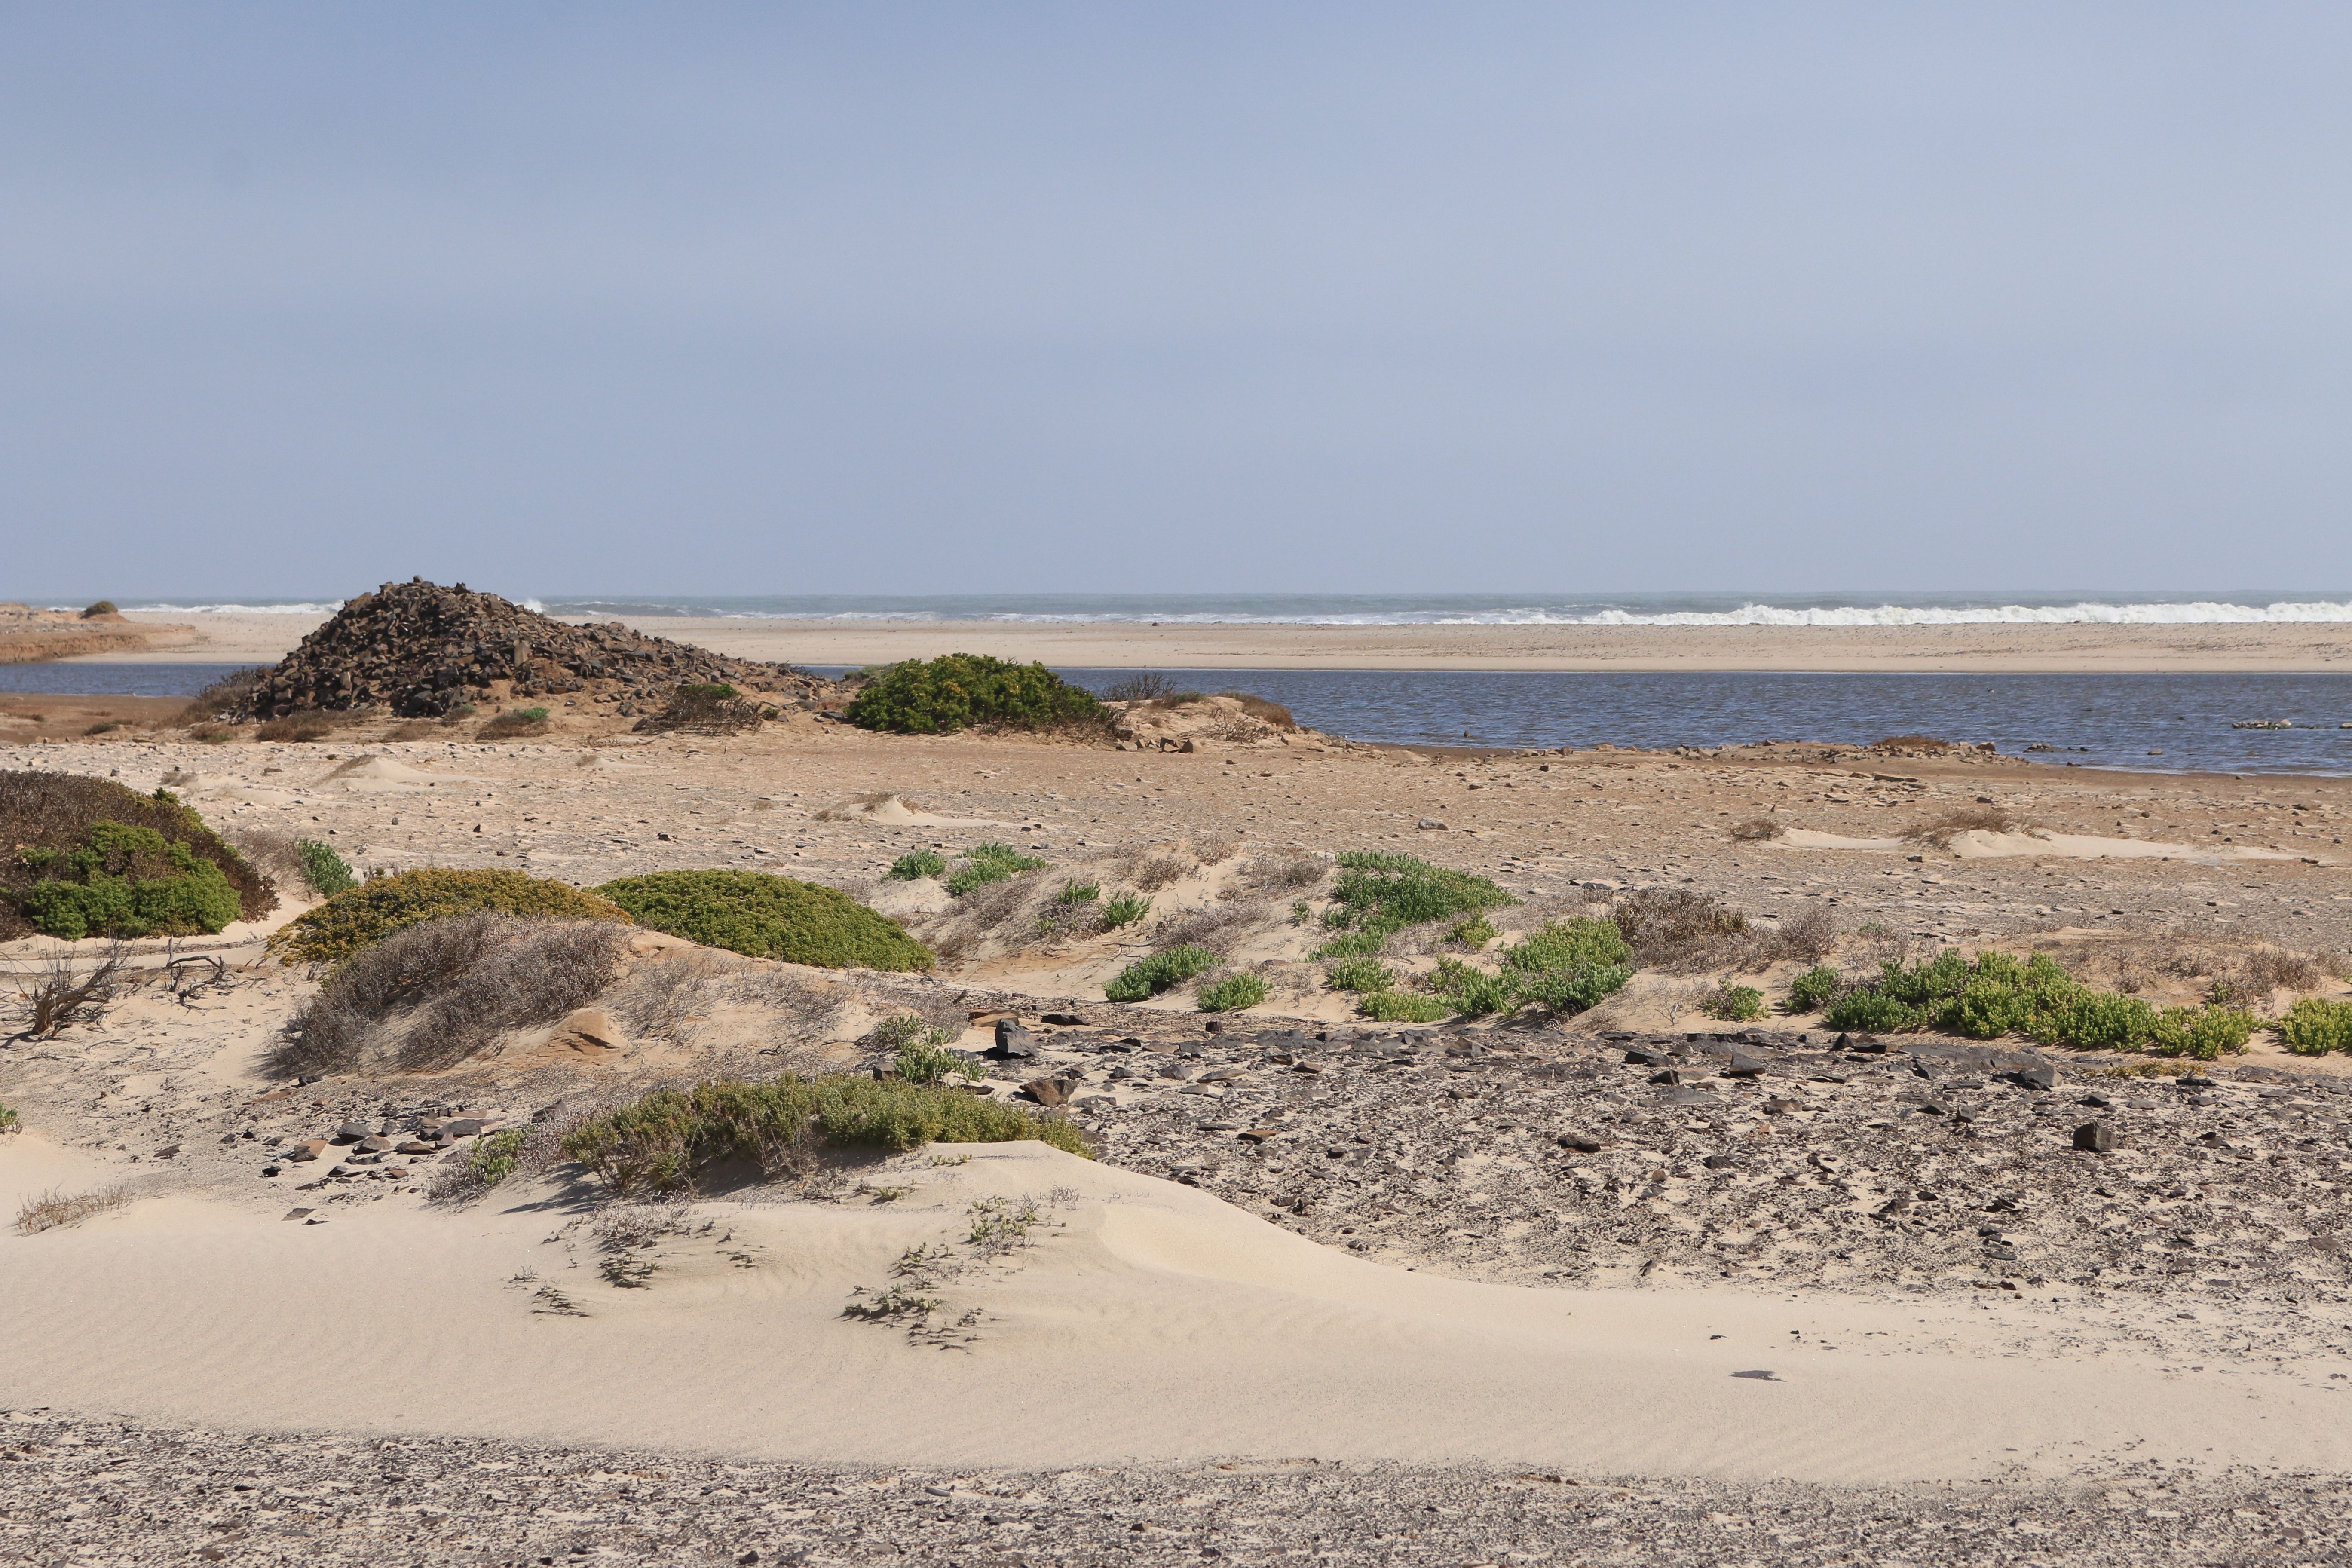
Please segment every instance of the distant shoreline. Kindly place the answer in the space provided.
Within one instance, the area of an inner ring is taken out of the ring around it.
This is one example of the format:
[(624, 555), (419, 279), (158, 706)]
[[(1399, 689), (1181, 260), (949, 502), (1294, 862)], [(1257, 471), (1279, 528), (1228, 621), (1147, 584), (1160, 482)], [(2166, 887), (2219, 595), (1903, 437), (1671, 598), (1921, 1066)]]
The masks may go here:
[[(618, 616), (632, 627), (735, 657), (808, 666), (862, 666), (960, 650), (1073, 668), (1192, 669), (1541, 670), (2096, 673), (2265, 671), (2352, 674), (2352, 625), (2331, 623), (2141, 625), (2084, 624), (1836, 627), (1187, 624), (772, 620)], [(168, 646), (78, 662), (275, 663), (326, 617), (277, 613), (129, 612), (131, 620), (195, 626)]]

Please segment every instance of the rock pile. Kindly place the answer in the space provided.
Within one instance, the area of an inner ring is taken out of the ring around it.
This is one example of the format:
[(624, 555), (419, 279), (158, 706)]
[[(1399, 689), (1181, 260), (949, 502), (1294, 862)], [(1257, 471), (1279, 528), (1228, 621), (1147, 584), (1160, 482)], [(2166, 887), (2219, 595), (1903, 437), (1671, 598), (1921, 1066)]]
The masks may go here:
[(699, 648), (633, 631), (617, 623), (574, 626), (517, 605), (499, 595), (427, 583), (419, 578), (355, 597), (253, 686), (236, 717), (280, 717), (301, 710), (382, 707), (405, 717), (440, 716), (480, 701), (577, 695), (630, 716), (640, 707), (658, 708), (681, 683), (725, 683), (759, 695), (773, 705), (806, 706), (832, 692), (832, 683), (790, 667), (725, 658)]

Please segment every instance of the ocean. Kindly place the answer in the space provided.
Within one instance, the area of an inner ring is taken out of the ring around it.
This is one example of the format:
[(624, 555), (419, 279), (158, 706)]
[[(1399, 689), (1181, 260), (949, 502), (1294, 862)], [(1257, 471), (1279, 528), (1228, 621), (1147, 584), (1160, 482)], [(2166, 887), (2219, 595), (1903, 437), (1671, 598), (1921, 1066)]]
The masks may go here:
[[(2002, 753), (2062, 765), (2168, 771), (2352, 774), (2352, 676), (2263, 673), (2120, 674), (1815, 674), (1765, 672), (1435, 672), (1171, 669), (1159, 672), (1201, 690), (1245, 689), (1287, 706), (1304, 724), (1361, 741), (1540, 749), (1562, 745), (1717, 746), (1769, 740), (1867, 743), (1890, 735), (1924, 733), (1964, 743), (1992, 740)], [(190, 696), (236, 666), (91, 663), (0, 666), (0, 692)], [(1099, 691), (1138, 671), (1071, 668), (1064, 676)], [(2284, 720), (2292, 729), (2240, 730), (2235, 721)]]
[[(1167, 624), (1735, 626), (1848, 626), (1994, 624), (2228, 624), (2352, 622), (2352, 590), (2246, 590), (2105, 595), (2098, 592), (1833, 593), (1794, 595), (1657, 594), (1581, 595), (1540, 594), (1427, 595), (642, 595), (509, 597), (550, 615), (582, 617), (656, 616), (843, 620), (961, 620), (1049, 623), (1127, 622)], [(230, 612), (332, 613), (341, 600), (254, 598), (224, 602), (121, 600), (123, 608), (191, 614)]]

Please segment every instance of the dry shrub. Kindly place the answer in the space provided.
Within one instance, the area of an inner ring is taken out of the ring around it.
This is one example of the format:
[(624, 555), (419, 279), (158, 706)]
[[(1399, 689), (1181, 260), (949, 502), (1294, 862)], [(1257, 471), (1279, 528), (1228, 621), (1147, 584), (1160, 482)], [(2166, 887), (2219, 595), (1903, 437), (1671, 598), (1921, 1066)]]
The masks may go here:
[(1295, 731), (1297, 727), (1291, 711), (1286, 707), (1249, 693), (1230, 689), (1218, 694), (1237, 702), (1247, 716), (1282, 731)]
[(1129, 862), (1124, 879), (1142, 893), (1153, 894), (1191, 872), (1199, 862), (1172, 853), (1153, 853), (1132, 858)]
[(299, 889), (307, 885), (304, 866), (295, 836), (269, 828), (239, 825), (228, 828), (223, 835), (248, 862), (276, 883)]
[(1254, 893), (1276, 894), (1293, 892), (1318, 885), (1332, 871), (1334, 863), (1329, 858), (1297, 850), (1277, 850), (1251, 857), (1239, 867), (1234, 887), (1242, 890)]
[(1956, 837), (1971, 830), (2004, 834), (2021, 830), (2026, 824), (2000, 807), (1986, 805), (1957, 807), (1908, 827), (1902, 836), (1907, 840), (1948, 849)]
[(1815, 904), (1782, 921), (1778, 929), (1769, 933), (1778, 951), (1777, 956), (1794, 959), (1811, 964), (1822, 963), (1835, 948), (1839, 937), (1835, 918), (1828, 908)]
[(616, 1017), (633, 1036), (686, 1041), (691, 1018), (709, 1012), (723, 999), (729, 977), (716, 958), (698, 952), (667, 951), (635, 966), (606, 1000)]
[(1699, 893), (1683, 889), (1652, 888), (1633, 890), (1614, 900), (1610, 912), (1640, 966), (1683, 973), (1723, 967), (1746, 956), (1751, 942), (1746, 917)]
[(91, 969), (84, 973), (72, 958), (62, 956), (50, 960), (28, 986), (20, 984), (17, 992), (16, 1020), (21, 1026), (16, 1039), (48, 1039), (77, 1023), (97, 1021), (121, 988), (125, 963), (120, 944), (113, 944)]
[[(723, 994), (727, 1001), (785, 1016), (787, 1038), (802, 1042), (831, 1037), (835, 1021), (852, 993), (792, 970), (752, 963), (742, 965), (725, 978)], [(960, 1031), (961, 1015), (957, 1015)]]
[(181, 725), (194, 725), (235, 715), (248, 710), (254, 692), (271, 671), (269, 667), (254, 667), (233, 671), (208, 685), (176, 716), (174, 722)]
[(16, 1227), (21, 1234), (29, 1235), (72, 1226), (101, 1213), (127, 1205), (133, 1196), (127, 1186), (118, 1184), (83, 1194), (68, 1194), (56, 1188), (28, 1199), (21, 1205), (16, 1218)]
[(385, 740), (392, 742), (406, 742), (437, 738), (446, 731), (443, 723), (431, 721), (413, 720), (402, 722), (386, 733)]
[(1786, 831), (1779, 820), (1769, 817), (1758, 817), (1737, 823), (1729, 830), (1729, 836), (1736, 841), (1763, 841), (1777, 838)]
[(334, 724), (317, 713), (298, 713), (263, 721), (256, 731), (256, 739), (266, 742), (310, 742), (325, 739), (333, 732)]
[(742, 699), (733, 686), (718, 682), (689, 683), (676, 687), (662, 710), (639, 720), (633, 729), (635, 732), (656, 733), (673, 732), (716, 736), (757, 730), (765, 720), (778, 716), (777, 709)]
[(2242, 967), (2249, 982), (2265, 993), (2280, 989), (2307, 991), (2320, 987), (2326, 977), (2320, 963), (2310, 954), (2269, 947), (2247, 955)]
[(292, 1021), (270, 1064), (282, 1076), (362, 1069), (386, 1061), (403, 1071), (431, 1071), (463, 1061), (509, 1029), (548, 1024), (596, 999), (613, 979), (628, 938), (627, 927), (604, 921), (536, 920), (491, 910), (421, 922), (365, 948), (332, 973), (316, 997)]
[(484, 722), (476, 730), (474, 738), (482, 741), (497, 741), (543, 736), (550, 731), (549, 713), (542, 708), (504, 710)]
[(1267, 924), (1272, 917), (1271, 904), (1260, 899), (1221, 903), (1211, 907), (1171, 914), (1159, 921), (1151, 934), (1155, 951), (1162, 952), (1181, 946), (1196, 946), (1223, 958), (1255, 929)]
[(1199, 863), (1203, 866), (1214, 866), (1233, 858), (1242, 847), (1241, 839), (1214, 840), (1195, 847)]

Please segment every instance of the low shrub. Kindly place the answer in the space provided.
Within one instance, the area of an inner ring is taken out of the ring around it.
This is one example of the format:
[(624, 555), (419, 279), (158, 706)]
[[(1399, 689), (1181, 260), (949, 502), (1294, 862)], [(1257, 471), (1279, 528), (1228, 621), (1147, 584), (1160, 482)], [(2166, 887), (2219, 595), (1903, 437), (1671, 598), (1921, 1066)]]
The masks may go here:
[(888, 879), (904, 880), (940, 878), (946, 873), (948, 864), (947, 859), (934, 849), (919, 849), (898, 857), (891, 865), (887, 874)]
[(38, 879), (16, 896), (23, 921), (38, 932), (72, 941), (95, 935), (131, 938), (216, 932), (238, 917), (241, 899), (218, 865), (151, 827), (103, 821), (92, 825), (80, 845), (68, 848), (26, 847), (17, 851), (22, 862)]
[(516, 1172), (520, 1163), (526, 1140), (526, 1133), (521, 1129), (507, 1129), (478, 1138), (467, 1157), (470, 1173), (483, 1186), (496, 1185)]
[(1092, 1153), (1079, 1131), (1066, 1121), (944, 1087), (844, 1074), (811, 1079), (790, 1075), (765, 1083), (727, 1079), (651, 1094), (631, 1105), (585, 1120), (564, 1140), (563, 1150), (619, 1194), (687, 1191), (699, 1174), (721, 1163), (748, 1163), (770, 1176), (791, 1169), (811, 1146), (863, 1147), (904, 1152), (929, 1142), (1042, 1142), (1088, 1159)]
[(1387, 967), (1372, 958), (1358, 956), (1339, 959), (1329, 965), (1326, 978), (1329, 989), (1369, 994), (1391, 989), (1396, 979)]
[(296, 841), (295, 848), (299, 859), (302, 878), (315, 894), (324, 898), (345, 891), (358, 885), (359, 879), (352, 869), (332, 847), (319, 840), (304, 839)]
[(642, 733), (676, 732), (712, 735), (737, 733), (757, 729), (764, 721), (778, 716), (775, 709), (741, 698), (736, 689), (725, 683), (687, 683), (677, 687), (660, 711), (639, 720), (633, 729)]
[(493, 741), (540, 736), (547, 733), (550, 726), (550, 710), (543, 706), (502, 711), (483, 723), (474, 731), (477, 740)]
[(0, 1105), (0, 1134), (5, 1134), (16, 1131), (19, 1128), (19, 1116), (16, 1110), (5, 1105)]
[(1048, 861), (1022, 854), (1011, 847), (999, 843), (985, 843), (963, 853), (963, 864), (948, 879), (947, 890), (958, 898), (979, 888), (1009, 879), (1027, 872), (1046, 868)]
[(1203, 985), (1197, 995), (1197, 1004), (1201, 1011), (1220, 1012), (1239, 1010), (1264, 1003), (1267, 994), (1267, 986), (1261, 975), (1246, 973), (1237, 973)]
[(322, 712), (308, 710), (264, 721), (256, 731), (256, 739), (265, 742), (308, 743), (328, 739), (337, 728), (337, 720)]
[(1116, 929), (1139, 922), (1150, 910), (1150, 900), (1147, 898), (1133, 894), (1122, 894), (1107, 900), (1103, 909), (1103, 924), (1106, 929)]
[(81, 1194), (68, 1194), (57, 1188), (28, 1198), (21, 1205), (16, 1218), (16, 1228), (25, 1236), (68, 1226), (97, 1215), (127, 1205), (133, 1198), (130, 1187), (118, 1184)]
[(2306, 998), (2297, 1001), (2274, 1026), (2282, 1043), (2291, 1052), (2303, 1055), (2320, 1055), (2334, 1051), (2352, 1051), (2352, 1002)]
[(339, 962), (397, 931), (430, 920), (485, 910), (562, 920), (628, 921), (628, 914), (610, 900), (562, 882), (533, 878), (512, 870), (427, 868), (390, 876), (372, 877), (291, 921), (269, 940), (287, 962)]
[(115, 604), (110, 601), (100, 599), (87, 606), (80, 614), (80, 618), (88, 619), (103, 616), (115, 615), (120, 613)]
[(2024, 826), (2010, 813), (1997, 806), (1978, 805), (1955, 808), (1906, 827), (1902, 837), (1910, 841), (1948, 849), (1958, 835), (1974, 830), (2005, 835)]
[(749, 955), (822, 967), (926, 972), (937, 962), (930, 950), (907, 934), (899, 922), (863, 906), (838, 890), (766, 873), (716, 869), (662, 872), (615, 880), (594, 889), (642, 925), (697, 942)]
[(1482, 914), (1466, 917), (1457, 921), (1448, 930), (1446, 940), (1473, 947), (1482, 947), (1499, 934), (1498, 929)]
[[(79, 921), (79, 935), (189, 934), (216, 931), (228, 921), (257, 919), (278, 902), (270, 880), (165, 789), (143, 795), (111, 779), (35, 772), (0, 772), (0, 942), (41, 930), (61, 936)], [(37, 925), (25, 901), (43, 883), (60, 884), (38, 895), (47, 926)], [(142, 891), (135, 884), (159, 879), (172, 886)]]
[(1065, 884), (1055, 896), (1055, 901), (1062, 904), (1079, 904), (1095, 902), (1100, 899), (1101, 889), (1098, 883), (1090, 881), (1081, 882), (1073, 880)]
[(1201, 947), (1181, 945), (1148, 956), (1129, 965), (1105, 987), (1106, 999), (1114, 1002), (1139, 1002), (1160, 994), (1216, 966), (1216, 955)]
[(204, 688), (175, 718), (174, 722), (181, 725), (194, 725), (248, 712), (255, 692), (272, 668), (257, 666), (231, 671)]
[(949, 733), (975, 726), (1026, 730), (1108, 728), (1108, 713), (1092, 693), (1070, 684), (1038, 663), (1024, 665), (981, 655), (946, 654), (933, 659), (910, 659), (885, 668), (848, 705), (844, 715), (860, 728), (900, 733)]
[(1612, 921), (1580, 918), (1548, 923), (1499, 953), (1501, 971), (1493, 974), (1454, 957), (1441, 959), (1435, 970), (1420, 983), (1423, 989), (1447, 999), (1457, 1012), (1473, 1016), (1512, 1010), (1533, 1002), (1564, 1016), (1586, 1011), (1626, 984), (1633, 973), (1628, 948)]
[(1325, 942), (1311, 951), (1309, 957), (1318, 960), (1333, 960), (1374, 956), (1383, 951), (1393, 930), (1368, 929), (1363, 931), (1350, 931)]
[(1778, 820), (1770, 817), (1758, 817), (1745, 820), (1733, 825), (1728, 836), (1736, 841), (1748, 842), (1766, 841), (1779, 837), (1786, 829)]
[(1388, 931), (1516, 903), (1516, 900), (1486, 878), (1439, 868), (1410, 856), (1390, 852), (1351, 851), (1337, 856), (1339, 871), (1332, 894), (1334, 903), (1323, 912), (1324, 922), (1336, 927)]
[(599, 998), (615, 977), (629, 930), (617, 921), (532, 919), (493, 910), (478, 910), (412, 923), (359, 950), (331, 971), (315, 995), (295, 1015), (268, 1061), (278, 1077), (369, 1069), (388, 1065), (405, 1071), (440, 1070), (467, 1059), (508, 1030), (551, 1024)]
[(893, 1063), (899, 1079), (917, 1085), (937, 1084), (951, 1074), (971, 1080), (984, 1078), (985, 1070), (946, 1047), (941, 1030), (932, 1036), (900, 1047)]
[(1744, 959), (1752, 942), (1747, 918), (1706, 896), (1685, 889), (1650, 888), (1631, 891), (1613, 900), (1610, 915), (1639, 966), (1685, 971), (1719, 967)]
[(1842, 976), (1834, 966), (1824, 963), (1814, 966), (1794, 977), (1790, 981), (1785, 1006), (1791, 1015), (1819, 1012), (1830, 1005), (1838, 996), (1843, 987)]
[(1434, 996), (1396, 990), (1368, 993), (1360, 998), (1357, 1009), (1364, 1016), (1378, 1022), (1423, 1024), (1438, 1022), (1453, 1016), (1454, 1009)]
[(1730, 1022), (1748, 1022), (1761, 1017), (1765, 1009), (1762, 991), (1753, 987), (1725, 983), (1706, 996), (1701, 1005), (1701, 1011), (1709, 1017)]
[(1880, 976), (1837, 997), (1823, 1012), (1824, 1026), (1842, 1030), (1906, 1032), (1932, 1029), (1983, 1040), (2014, 1034), (2044, 1045), (2210, 1058), (2242, 1049), (2257, 1023), (2252, 1014), (2220, 1007), (2158, 1007), (2135, 997), (2095, 989), (2079, 983), (2044, 952), (2022, 960), (2001, 952), (1985, 952), (1971, 962), (1952, 949), (1927, 963), (1907, 967), (1897, 959), (1883, 962)]
[(1143, 701), (1171, 694), (1178, 689), (1167, 677), (1155, 673), (1139, 673), (1114, 682), (1103, 689), (1098, 695), (1102, 700), (1113, 702)]

